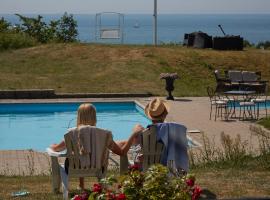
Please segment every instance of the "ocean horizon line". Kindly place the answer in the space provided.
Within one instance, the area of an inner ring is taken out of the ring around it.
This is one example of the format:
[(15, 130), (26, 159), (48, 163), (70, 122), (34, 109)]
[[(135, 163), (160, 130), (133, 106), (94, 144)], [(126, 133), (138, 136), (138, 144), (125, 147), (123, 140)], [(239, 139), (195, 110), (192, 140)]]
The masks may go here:
[[(0, 13), (0, 15), (13, 15), (17, 14), (30, 15), (62, 15), (66, 12), (69, 14), (78, 15), (94, 15), (100, 13), (107, 13), (105, 12), (112, 13), (119, 13), (127, 15), (153, 15), (153, 13), (131, 13), (117, 12), (107, 11), (92, 13), (80, 13), (63, 11), (64, 12), (54, 13), (34, 13), (36, 12), (30, 13), (17, 12), (13, 13)], [(158, 15), (222, 15), (220, 16), (225, 15), (270, 15), (270, 13), (158, 13)]]

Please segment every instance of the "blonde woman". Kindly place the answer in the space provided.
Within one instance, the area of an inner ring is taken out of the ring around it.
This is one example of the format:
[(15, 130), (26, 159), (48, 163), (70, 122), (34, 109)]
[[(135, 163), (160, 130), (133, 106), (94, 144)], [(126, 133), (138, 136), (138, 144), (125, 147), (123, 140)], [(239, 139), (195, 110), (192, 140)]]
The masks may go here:
[[(77, 127), (85, 125), (96, 126), (97, 119), (96, 118), (96, 111), (95, 107), (91, 104), (90, 103), (86, 103), (80, 105), (77, 112)], [(143, 127), (137, 124), (134, 128), (132, 133), (129, 138), (125, 144), (119, 145), (114, 141), (112, 140), (109, 146), (109, 149), (114, 153), (118, 155), (126, 155), (131, 146), (134, 139), (143, 129)], [(65, 149), (66, 147), (64, 139), (63, 141), (58, 144), (53, 144), (50, 146), (52, 150), (57, 151), (61, 151)], [(84, 179), (80, 177), (80, 185), (79, 185), (81, 189), (84, 189)]]

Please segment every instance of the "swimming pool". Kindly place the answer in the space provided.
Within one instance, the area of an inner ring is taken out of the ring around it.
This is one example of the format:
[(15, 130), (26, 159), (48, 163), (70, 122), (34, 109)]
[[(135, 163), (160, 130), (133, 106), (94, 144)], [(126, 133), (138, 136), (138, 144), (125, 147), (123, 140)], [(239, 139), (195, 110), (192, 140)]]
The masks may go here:
[[(76, 126), (76, 121), (77, 109), (81, 103), (18, 103), (12, 104), (0, 103), (0, 150), (18, 150), (31, 149), (40, 151), (44, 151), (51, 143), (58, 143), (62, 140), (68, 128)], [(93, 103), (97, 111), (97, 126), (106, 129), (111, 130), (113, 134), (114, 140), (123, 140), (129, 137), (135, 124), (140, 124), (145, 127), (152, 122), (145, 116), (143, 109), (134, 102), (120, 102), (106, 103), (97, 102)], [(188, 138), (188, 145), (194, 147), (199, 145), (196, 142)]]
[[(74, 127), (76, 123), (76, 112), (80, 104), (81, 103), (36, 103), (34, 104), (0, 104), (0, 150), (12, 150), (31, 149), (43, 151), (51, 144), (60, 142), (69, 127)], [(127, 139), (131, 132), (134, 125), (138, 123), (146, 126), (152, 122), (144, 115), (143, 109), (133, 102), (127, 102), (125, 103), (93, 103), (97, 110), (97, 126), (103, 128), (113, 131), (114, 140), (120, 140)]]

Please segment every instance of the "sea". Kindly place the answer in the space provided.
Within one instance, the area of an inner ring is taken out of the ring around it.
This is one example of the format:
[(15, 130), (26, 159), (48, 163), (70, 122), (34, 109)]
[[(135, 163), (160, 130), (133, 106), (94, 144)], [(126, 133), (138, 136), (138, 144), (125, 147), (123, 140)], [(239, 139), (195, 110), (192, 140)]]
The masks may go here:
[[(239, 35), (250, 42), (256, 44), (265, 41), (270, 41), (270, 14), (201, 14), (159, 14), (157, 18), (157, 26), (158, 42), (159, 44), (170, 43), (182, 43), (184, 38), (184, 34), (197, 31), (201, 31), (213, 36), (224, 36), (218, 25), (222, 26), (226, 35)], [(137, 44), (153, 44), (153, 15), (149, 14), (124, 14), (122, 18), (115, 14), (110, 15), (102, 14), (100, 18), (95, 16), (97, 14), (74, 14), (74, 17), (78, 25), (78, 38), (81, 42), (85, 42), (89, 43), (94, 42), (112, 43)], [(100, 30), (105, 29), (106, 28), (112, 29), (119, 28), (123, 34), (123, 40), (119, 39), (100, 39)], [(19, 18), (12, 14), (0, 14), (0, 17), (3, 17), (14, 25), (20, 23)], [(51, 20), (59, 19), (62, 15), (60, 14), (41, 14), (45, 22), (49, 22)], [(34, 17), (38, 15), (29, 14), (24, 16)]]

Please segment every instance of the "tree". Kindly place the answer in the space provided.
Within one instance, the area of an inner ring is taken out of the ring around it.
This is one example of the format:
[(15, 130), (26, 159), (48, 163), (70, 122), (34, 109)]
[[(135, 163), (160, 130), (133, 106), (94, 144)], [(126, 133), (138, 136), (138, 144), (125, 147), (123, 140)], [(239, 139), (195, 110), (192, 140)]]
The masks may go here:
[(42, 18), (39, 14), (37, 18), (32, 18), (23, 16), (19, 14), (14, 14), (18, 16), (23, 23), (22, 24), (22, 28), (21, 26), (22, 31), (26, 33), (30, 36), (37, 39), (38, 42), (44, 43), (48, 42), (49, 39), (47, 34), (47, 30), (48, 28), (45, 22), (42, 21), (43, 16)]
[(11, 23), (9, 23), (2, 17), (0, 20), (0, 33), (7, 32), (9, 30), (10, 24)]
[(76, 38), (78, 34), (77, 29), (77, 22), (74, 20), (73, 15), (69, 15), (65, 12), (64, 14), (58, 22), (59, 23), (57, 29), (57, 37), (58, 41), (63, 42), (72, 42), (76, 41)]

